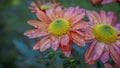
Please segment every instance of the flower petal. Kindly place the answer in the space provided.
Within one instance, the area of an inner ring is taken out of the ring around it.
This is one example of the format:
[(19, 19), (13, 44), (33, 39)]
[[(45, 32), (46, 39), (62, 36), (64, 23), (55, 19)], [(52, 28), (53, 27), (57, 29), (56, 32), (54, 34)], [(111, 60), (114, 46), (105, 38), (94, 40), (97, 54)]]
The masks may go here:
[(86, 32), (83, 32), (84, 36), (84, 38), (86, 41), (90, 41), (94, 39), (95, 37), (91, 31), (87, 31), (86, 29)]
[(106, 13), (102, 10), (100, 11), (101, 23), (106, 23), (107, 22), (107, 18)]
[(61, 18), (62, 16), (62, 8), (63, 7), (59, 6), (55, 9), (55, 14), (58, 19), (58, 17)]
[(30, 10), (31, 8), (31, 12), (35, 13), (39, 10), (41, 10), (37, 7), (39, 6), (34, 2), (32, 2), (29, 8)]
[(92, 12), (96, 18), (96, 22), (101, 23), (101, 19), (99, 14), (97, 12), (93, 11)]
[(109, 24), (110, 24), (114, 25), (116, 21), (116, 17), (114, 13), (115, 12), (108, 12), (107, 17), (106, 23)]
[(63, 51), (64, 55), (67, 57), (69, 57), (71, 53), (71, 51)]
[(49, 34), (47, 31), (47, 30), (33, 29), (35, 30), (29, 30), (24, 33), (24, 35), (30, 38), (35, 38), (45, 36)]
[(71, 53), (71, 47), (69, 43), (66, 45), (60, 45), (60, 47), (62, 51), (66, 57), (69, 57)]
[(113, 66), (109, 64), (106, 63), (105, 65), (104, 63), (104, 67), (107, 68), (113, 68)]
[(81, 22), (77, 23), (72, 26), (72, 30), (84, 29), (88, 29), (89, 25), (88, 22), (83, 21), (79, 21)]
[(52, 9), (48, 9), (47, 11), (46, 9), (46, 13), (50, 20), (52, 21), (56, 19), (55, 13), (54, 13)]
[(117, 40), (115, 44), (120, 48), (120, 40)]
[(79, 46), (85, 46), (85, 42), (83, 38), (77, 33), (73, 32), (71, 32), (71, 39), (73, 42), (74, 43), (78, 45)]
[(33, 50), (38, 50), (40, 47), (41, 39), (37, 41), (33, 47)]
[(48, 36), (45, 37), (37, 41), (33, 47), (33, 50), (38, 50), (40, 47), (42, 43), (46, 41), (47, 38), (48, 40)]
[(120, 65), (120, 58), (119, 60), (120, 57), (115, 50), (116, 49), (112, 46), (114, 46), (113, 43), (110, 47), (110, 54), (112, 58), (116, 64)]
[(76, 15), (75, 17), (71, 17), (69, 20), (72, 24), (72, 25), (79, 22), (80, 21), (84, 18), (85, 14), (86, 13), (81, 13), (83, 14)]
[(43, 11), (40, 10), (36, 12), (36, 14), (39, 20), (40, 19), (42, 22), (49, 23), (51, 22), (49, 18), (47, 16)]
[(109, 50), (105, 49), (102, 55), (101, 54), (100, 60), (104, 63), (106, 63), (109, 59)]
[(58, 38), (52, 38), (51, 48), (55, 51), (57, 50), (60, 44), (60, 39)]
[[(96, 62), (97, 58), (98, 60), (102, 53), (103, 53), (105, 44), (104, 43), (100, 43), (98, 42), (94, 48), (94, 50), (92, 47), (93, 51), (91, 51), (91, 53), (88, 58), (86, 58), (85, 62), (89, 64), (90, 65), (92, 65)], [(94, 42), (94, 44), (95, 44), (95, 43)]]
[(51, 39), (50, 38), (46, 38), (41, 41), (40, 50), (42, 52), (46, 50), (51, 47)]
[(102, 3), (102, 4), (106, 4), (117, 1), (115, 0), (103, 0)]
[(46, 23), (35, 20), (29, 20), (28, 23), (29, 24), (36, 28), (41, 29), (47, 29), (48, 25), (47, 23), (46, 25)]
[(116, 24), (116, 28), (120, 31), (120, 24)]
[(70, 56), (71, 52), (70, 40), (68, 35), (66, 35), (60, 38), (60, 47), (65, 56), (68, 57)]
[(86, 13), (89, 19), (92, 23), (97, 24), (99, 23), (99, 21), (96, 16), (92, 11), (86, 11)]
[(96, 40), (92, 42), (92, 43), (87, 50), (85, 54), (85, 60), (86, 62), (87, 60), (86, 59), (88, 59), (92, 52), (97, 42)]
[(61, 45), (67, 45), (70, 41), (70, 39), (68, 35), (64, 35), (66, 36), (61, 37), (60, 42)]
[(69, 20), (69, 19), (71, 15), (71, 13), (72, 15), (75, 9), (72, 7), (68, 8), (64, 13), (64, 14), (63, 18), (67, 20)]
[(113, 46), (117, 54), (120, 56), (120, 47), (118, 47), (118, 46), (114, 44), (114, 46)]

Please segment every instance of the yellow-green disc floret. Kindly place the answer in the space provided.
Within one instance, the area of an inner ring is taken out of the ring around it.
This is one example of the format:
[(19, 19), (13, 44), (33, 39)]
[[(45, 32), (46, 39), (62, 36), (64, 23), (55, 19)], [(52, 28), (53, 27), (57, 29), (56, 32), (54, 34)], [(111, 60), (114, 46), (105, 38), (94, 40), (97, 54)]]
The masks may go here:
[(41, 7), (39, 7), (43, 10), (50, 9), (53, 7), (49, 5), (41, 5)]
[(70, 23), (66, 20), (62, 18), (58, 18), (60, 19), (57, 19), (50, 23), (49, 28), (48, 28), (50, 33), (53, 35), (57, 36), (61, 36), (67, 33), (70, 29)]
[(117, 38), (117, 32), (114, 27), (110, 26), (112, 25), (102, 24), (98, 24), (94, 26), (92, 30), (92, 32), (95, 36), (96, 39), (100, 42), (109, 43), (107, 44), (115, 42)]

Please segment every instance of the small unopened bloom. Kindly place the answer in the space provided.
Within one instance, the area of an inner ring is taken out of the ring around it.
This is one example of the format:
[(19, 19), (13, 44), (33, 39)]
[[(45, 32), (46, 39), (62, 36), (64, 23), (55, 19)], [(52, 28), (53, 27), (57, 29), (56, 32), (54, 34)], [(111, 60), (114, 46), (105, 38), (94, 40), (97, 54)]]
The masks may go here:
[(114, 62), (118, 65), (120, 65), (120, 30), (114, 26), (116, 22), (116, 17), (113, 12), (111, 12), (105, 13), (104, 11), (100, 11), (100, 13), (98, 13), (94, 11), (88, 11), (86, 12), (88, 17), (90, 21), (89, 22), (91, 25), (91, 31), (95, 37), (93, 40), (94, 40), (89, 47), (86, 52), (85, 57), (85, 62), (89, 64), (90, 65), (94, 64), (97, 60), (98, 59), (99, 59), (104, 63), (106, 63), (109, 59), (110, 55), (111, 56)]
[(31, 4), (29, 8), (31, 9), (31, 12), (35, 13), (40, 10), (45, 11), (47, 9), (53, 9), (57, 7), (58, 6), (60, 6), (60, 3), (56, 2), (56, 0), (52, 0), (49, 2), (45, 2), (45, 0), (40, 1), (42, 0), (38, 0), (38, 2), (37, 3), (33, 2)]
[(29, 24), (35, 27), (36, 29), (26, 31), (24, 34), (26, 36), (30, 38), (34, 38), (43, 37), (34, 45), (33, 49), (36, 50), (40, 49), (41, 52), (47, 50), (48, 48), (52, 48), (53, 50), (57, 50), (60, 46), (60, 48), (64, 54), (65, 56), (69, 57), (71, 53), (71, 48), (70, 44), (73, 43), (77, 44), (79, 46), (85, 46), (85, 40), (88, 41), (89, 41), (94, 37), (90, 34), (91, 32), (87, 29), (89, 26), (87, 22), (86, 24), (86, 22), (82, 20), (84, 18), (85, 14), (85, 13), (84, 9), (82, 9), (78, 7), (71, 7), (67, 9), (64, 10), (63, 11), (61, 6), (59, 6), (54, 9), (50, 9), (46, 10), (46, 13), (45, 13), (41, 10), (39, 10), (36, 14), (39, 20), (29, 20), (28, 23)]

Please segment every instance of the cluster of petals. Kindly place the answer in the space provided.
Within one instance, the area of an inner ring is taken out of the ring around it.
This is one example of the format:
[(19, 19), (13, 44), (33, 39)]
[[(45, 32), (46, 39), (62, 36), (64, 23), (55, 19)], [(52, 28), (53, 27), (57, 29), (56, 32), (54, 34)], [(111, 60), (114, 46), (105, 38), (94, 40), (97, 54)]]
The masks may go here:
[(111, 56), (113, 60), (116, 64), (116, 65), (120, 65), (120, 58), (119, 60), (120, 56), (120, 29), (119, 31), (120, 27), (118, 23), (116, 26), (115, 22), (116, 24), (116, 17), (114, 13), (112, 12), (105, 13), (102, 9), (99, 13), (98, 13), (94, 11), (88, 11), (86, 12), (88, 17), (90, 21), (89, 21), (91, 25), (91, 27), (95, 26), (97, 24), (108, 24), (116, 28), (118, 35), (117, 40), (116, 38), (116, 42), (115, 42), (108, 44), (101, 42), (100, 42), (94, 38), (94, 40), (91, 44), (87, 51), (86, 50), (85, 58), (85, 62), (91, 65), (95, 63), (98, 58), (99, 60), (100, 58), (101, 62), (105, 63), (109, 60), (110, 56)]
[[(72, 51), (71, 44), (74, 43), (79, 46), (85, 46), (86, 43), (91, 43), (85, 54), (84, 59), (87, 64), (91, 65), (95, 64), (95, 63), (98, 59), (101, 60), (102, 64), (103, 62), (105, 66), (105, 68), (112, 68), (112, 66), (111, 65), (106, 63), (109, 59), (111, 57), (115, 63), (115, 68), (119, 68), (120, 66), (120, 29), (120, 24), (116, 24), (116, 17), (114, 13), (112, 12), (110, 12), (106, 13), (105, 11), (101, 10), (99, 13), (94, 11), (84, 11), (86, 10), (78, 7), (75, 7), (63, 8), (59, 3), (55, 2), (48, 2), (50, 3), (42, 2), (42, 4), (39, 0), (38, 4), (37, 4), (33, 2), (32, 3), (30, 7), (31, 11), (35, 13), (38, 19), (39, 20), (30, 20), (29, 19), (28, 24), (34, 27), (35, 28), (31, 30), (27, 30), (24, 34), (26, 36), (30, 38), (39, 38), (39, 39), (35, 44), (33, 47), (33, 50), (40, 50), (41, 52), (45, 51), (50, 48), (52, 48), (55, 52), (59, 47), (66, 57), (69, 57)], [(91, 31), (94, 26), (99, 24), (105, 24), (110, 25), (116, 29), (117, 33), (117, 38), (115, 42), (109, 44), (102, 42), (98, 41), (95, 37), (95, 36)], [(70, 30), (65, 34), (61, 36), (54, 36), (54, 35), (50, 33), (49, 29), (48, 29), (50, 24), (57, 19), (61, 19), (60, 18), (64, 19), (68, 21), (70, 25)], [(44, 4), (53, 7), (50, 9), (43, 10), (39, 7)], [(115, 1), (116, 0), (97, 0), (103, 4), (108, 3)], [(83, 19), (85, 16), (86, 15), (88, 16), (89, 22), (84, 21)], [(90, 1), (94, 1), (96, 0), (92, 0)]]
[[(63, 9), (61, 8), (63, 7), (59, 6), (53, 9), (49, 9), (45, 10), (45, 12), (41, 10), (39, 10), (36, 12), (36, 16), (37, 16), (39, 20), (29, 20), (28, 23), (29, 24), (34, 27), (35, 27), (35, 29), (26, 31), (24, 34), (26, 36), (30, 38), (34, 38), (43, 37), (34, 45), (33, 49), (35, 50), (40, 49), (40, 51), (44, 51), (48, 49), (48, 48), (52, 48), (53, 50), (57, 50), (58, 47), (60, 47), (60, 48), (64, 54), (65, 56), (69, 57), (71, 53), (71, 48), (70, 44), (73, 43), (77, 44), (79, 46), (85, 46), (85, 40), (88, 41), (92, 39), (90, 38), (93, 38), (90, 31), (88, 29), (89, 26), (88, 23), (82, 20), (84, 18), (85, 14), (85, 10), (78, 7), (72, 7)], [(62, 18), (66, 20), (70, 23), (70, 29), (65, 35), (58, 37), (55, 36), (50, 33), (48, 29), (50, 23), (55, 20), (61, 18)]]

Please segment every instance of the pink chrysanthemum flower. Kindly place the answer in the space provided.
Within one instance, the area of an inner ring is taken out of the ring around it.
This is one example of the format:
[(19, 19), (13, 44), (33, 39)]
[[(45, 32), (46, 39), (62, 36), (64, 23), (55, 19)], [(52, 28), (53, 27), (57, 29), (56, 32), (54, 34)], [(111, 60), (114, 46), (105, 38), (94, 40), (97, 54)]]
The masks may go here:
[(104, 11), (100, 11), (100, 13), (98, 13), (94, 11), (88, 11), (86, 12), (88, 17), (90, 21), (91, 27), (91, 31), (95, 37), (93, 40), (94, 40), (91, 44), (86, 52), (85, 57), (85, 62), (89, 64), (90, 65), (94, 64), (95, 63), (97, 59), (99, 59), (104, 63), (108, 61), (109, 57), (110, 56), (111, 56), (113, 60), (116, 64), (120, 65), (120, 58), (119, 60), (120, 56), (120, 30), (118, 29), (114, 26), (116, 21), (116, 17), (113, 12), (111, 12), (105, 13)]
[(30, 7), (29, 7), (33, 13), (35, 13), (40, 10), (45, 11), (47, 9), (53, 9), (57, 7), (58, 6), (60, 6), (60, 3), (56, 2), (56, 0), (51, 0), (51, 2), (45, 2), (45, 0), (40, 1), (42, 0), (38, 0), (37, 4), (34, 2), (32, 2)]
[(26, 36), (30, 38), (34, 38), (41, 37), (43, 38), (39, 40), (38, 41), (34, 46), (33, 49), (36, 50), (40, 49), (40, 51), (44, 51), (48, 49), (48, 48), (52, 48), (53, 50), (57, 50), (58, 46), (62, 50), (65, 55), (65, 56), (69, 57), (71, 53), (71, 47), (70, 45), (72, 42), (78, 45), (79, 46), (83, 46), (85, 45), (85, 41), (83, 40), (87, 40), (88, 41), (92, 39), (90, 38), (93, 38), (91, 34), (90, 34), (91, 32), (86, 29), (89, 27), (88, 23), (86, 23), (86, 22), (82, 20), (84, 18), (85, 14), (85, 13), (84, 9), (80, 9), (79, 7), (72, 8), (74, 7), (67, 8), (69, 9), (62, 10), (62, 7), (60, 6), (54, 9), (50, 9), (46, 10), (46, 13), (42, 12), (44, 11), (39, 10), (36, 14), (39, 20), (29, 20), (28, 23), (29, 24), (35, 27), (36, 29), (26, 31), (24, 34)]

